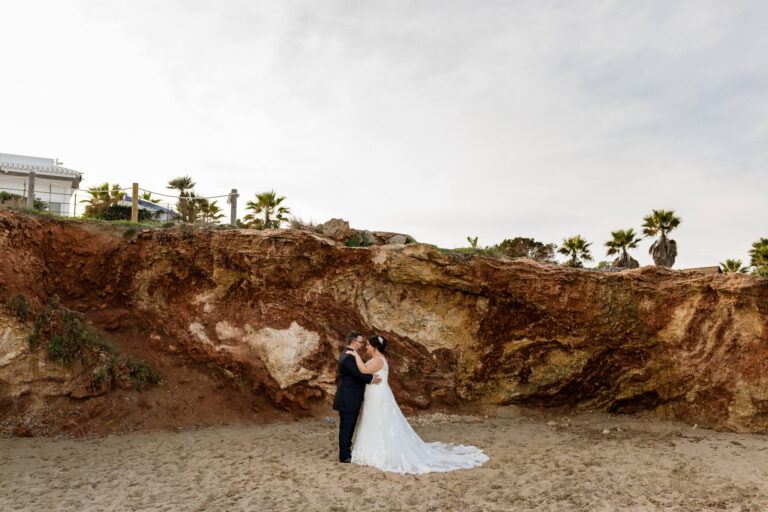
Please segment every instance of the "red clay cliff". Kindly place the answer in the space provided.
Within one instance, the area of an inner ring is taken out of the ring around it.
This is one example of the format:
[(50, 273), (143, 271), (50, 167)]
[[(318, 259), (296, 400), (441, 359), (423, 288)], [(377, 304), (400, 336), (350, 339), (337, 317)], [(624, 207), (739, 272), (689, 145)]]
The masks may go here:
[(93, 367), (60, 368), (26, 342), (31, 328), (2, 309), (0, 319), (0, 420), (26, 424), (35, 432), (62, 430), (81, 433), (312, 415), (327, 411), (335, 389), (336, 360), (347, 331), (381, 334), (389, 340), (392, 387), (400, 403), (409, 410), (484, 403), (566, 407), (624, 412), (650, 411), (659, 416), (722, 429), (763, 432), (768, 428), (768, 279), (738, 274), (712, 275), (649, 267), (610, 274), (524, 260), (504, 261), (448, 254), (420, 244), (350, 248), (316, 233), (294, 230), (225, 230), (184, 227), (144, 230), (125, 238), (122, 226), (38, 217), (0, 209), (0, 290), (6, 294), (22, 294), (38, 305), (55, 295), (65, 307), (82, 313), (127, 353), (141, 357), (163, 374), (164, 381), (150, 389), (86, 393), (82, 384), (93, 378)]

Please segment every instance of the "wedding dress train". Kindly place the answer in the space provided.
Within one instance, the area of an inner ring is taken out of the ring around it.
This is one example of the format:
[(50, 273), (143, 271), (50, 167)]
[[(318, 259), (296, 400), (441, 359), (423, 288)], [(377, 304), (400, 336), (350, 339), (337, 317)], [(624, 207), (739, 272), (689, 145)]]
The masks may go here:
[(489, 458), (481, 450), (473, 446), (455, 445), (438, 442), (426, 443), (415, 433), (398, 406), (387, 381), (389, 367), (387, 361), (382, 358), (384, 365), (375, 375), (379, 375), (382, 379), (379, 385), (370, 384), (366, 386), (364, 397), (362, 416), (357, 429), (357, 436), (352, 453), (352, 462), (362, 465), (372, 466), (384, 471), (401, 473), (420, 474), (432, 472), (444, 472), (475, 467), (483, 464)]

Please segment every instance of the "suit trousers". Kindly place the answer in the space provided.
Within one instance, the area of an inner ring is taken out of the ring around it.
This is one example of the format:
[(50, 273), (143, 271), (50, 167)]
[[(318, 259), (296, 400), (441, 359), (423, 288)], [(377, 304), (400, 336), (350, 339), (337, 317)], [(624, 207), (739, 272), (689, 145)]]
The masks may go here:
[(338, 411), (340, 416), (339, 433), (339, 460), (343, 461), (351, 458), (351, 444), (358, 416), (360, 411), (360, 406), (357, 409), (348, 411)]

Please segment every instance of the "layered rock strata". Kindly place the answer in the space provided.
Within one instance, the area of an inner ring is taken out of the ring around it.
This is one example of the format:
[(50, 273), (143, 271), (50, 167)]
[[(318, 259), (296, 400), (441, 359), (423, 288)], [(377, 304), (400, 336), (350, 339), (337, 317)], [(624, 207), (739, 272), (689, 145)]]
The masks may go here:
[[(710, 275), (649, 267), (609, 274), (525, 260), (503, 261), (442, 253), (429, 246), (417, 244), (352, 248), (315, 233), (289, 230), (208, 230), (188, 228), (144, 230), (128, 241), (104, 225), (58, 221), (0, 210), (0, 288), (38, 298), (56, 295), (70, 308), (84, 312), (101, 328), (116, 329), (129, 324), (138, 330), (137, 348), (175, 354), (246, 380), (252, 392), (289, 411), (330, 404), (335, 387), (336, 359), (348, 331), (380, 334), (390, 340), (391, 386), (406, 409), (479, 403), (561, 406), (617, 412), (651, 411), (658, 416), (738, 431), (765, 431), (768, 426), (768, 279), (738, 274)], [(0, 393), (9, 393), (16, 383), (0, 382)]]

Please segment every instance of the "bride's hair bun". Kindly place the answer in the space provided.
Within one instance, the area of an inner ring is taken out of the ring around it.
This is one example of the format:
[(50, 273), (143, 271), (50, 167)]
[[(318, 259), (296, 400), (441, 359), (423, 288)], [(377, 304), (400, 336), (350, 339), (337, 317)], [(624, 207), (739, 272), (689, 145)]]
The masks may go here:
[(377, 349), (380, 352), (385, 353), (386, 351), (387, 340), (380, 336), (371, 336), (368, 341), (370, 345)]

